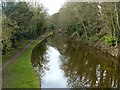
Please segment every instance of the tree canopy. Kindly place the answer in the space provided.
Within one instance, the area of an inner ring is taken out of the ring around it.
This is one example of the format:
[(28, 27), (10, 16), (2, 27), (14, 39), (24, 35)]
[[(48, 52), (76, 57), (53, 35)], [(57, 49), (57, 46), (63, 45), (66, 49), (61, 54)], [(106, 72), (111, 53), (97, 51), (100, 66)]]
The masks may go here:
[(17, 48), (18, 44), (24, 40), (25, 39), (35, 38), (36, 37), (44, 32), (45, 31), (43, 31), (45, 27), (44, 24), (46, 17), (46, 11), (42, 4), (37, 5), (29, 4), (31, 3), (21, 2), (2, 2), (2, 18), (3, 16), (2, 29), (3, 30), (2, 37), (3, 49), (3, 53), (5, 53), (12, 49)]

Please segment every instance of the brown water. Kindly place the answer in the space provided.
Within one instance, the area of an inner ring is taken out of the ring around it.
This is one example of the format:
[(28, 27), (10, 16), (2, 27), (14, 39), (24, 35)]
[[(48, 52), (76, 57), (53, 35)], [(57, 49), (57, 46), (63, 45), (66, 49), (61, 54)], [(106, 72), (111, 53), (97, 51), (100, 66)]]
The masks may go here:
[(40, 76), (41, 88), (72, 88), (95, 87), (108, 87), (106, 88), (113, 87), (118, 87), (118, 72), (116, 60), (112, 57), (107, 55), (107, 56), (101, 53), (94, 49), (82, 44), (75, 42), (67, 42), (63, 39), (59, 37), (58, 38), (54, 37), (56, 38), (49, 39), (48, 42), (43, 42), (38, 45), (33, 51), (31, 58), (32, 64), (36, 71), (39, 75)]

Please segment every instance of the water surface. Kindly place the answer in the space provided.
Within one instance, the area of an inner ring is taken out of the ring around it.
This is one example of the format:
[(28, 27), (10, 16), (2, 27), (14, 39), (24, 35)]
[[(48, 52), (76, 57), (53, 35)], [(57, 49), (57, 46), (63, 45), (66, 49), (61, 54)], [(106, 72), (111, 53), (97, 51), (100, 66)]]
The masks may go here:
[(48, 42), (43, 42), (38, 45), (33, 51), (31, 58), (31, 59), (33, 66), (38, 74), (39, 74), (41, 83), (41, 88), (72, 88), (91, 87), (108, 87), (106, 88), (113, 87), (118, 87), (118, 73), (117, 64), (116, 60), (112, 57), (108, 55), (105, 55), (101, 53), (94, 49), (82, 44), (75, 42), (67, 42), (62, 39), (59, 38), (59, 41), (56, 37), (55, 39), (49, 39)]

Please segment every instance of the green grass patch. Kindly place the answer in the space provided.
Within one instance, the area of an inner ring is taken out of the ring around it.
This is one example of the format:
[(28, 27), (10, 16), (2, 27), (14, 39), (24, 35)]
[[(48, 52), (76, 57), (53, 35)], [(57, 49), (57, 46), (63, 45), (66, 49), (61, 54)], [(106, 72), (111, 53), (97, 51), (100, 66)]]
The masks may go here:
[(33, 43), (30, 48), (27, 48), (29, 49), (25, 51), (21, 56), (22, 57), (20, 57), (15, 61), (4, 69), (3, 74), (3, 87), (12, 88), (39, 88), (40, 86), (40, 81), (38, 76), (36, 72), (35, 72), (33, 67), (32, 67), (30, 59), (33, 48), (31, 48), (35, 45), (32, 45), (36, 43)]
[(24, 40), (20, 45), (19, 43), (19, 47), (15, 49), (11, 50), (11, 51), (4, 55), (2, 55), (2, 63), (3, 63), (7, 62), (10, 58), (14, 57), (18, 51), (22, 48), (25, 48), (23, 47), (29, 43), (29, 40)]

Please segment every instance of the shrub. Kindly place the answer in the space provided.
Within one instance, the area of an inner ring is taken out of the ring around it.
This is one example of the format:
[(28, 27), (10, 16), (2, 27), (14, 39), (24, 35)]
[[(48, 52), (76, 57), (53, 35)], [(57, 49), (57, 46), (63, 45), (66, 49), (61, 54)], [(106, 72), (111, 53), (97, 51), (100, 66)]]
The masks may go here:
[(104, 36), (104, 39), (105, 43), (111, 46), (115, 46), (116, 44), (117, 41), (118, 43), (118, 39), (116, 37), (110, 36)]

